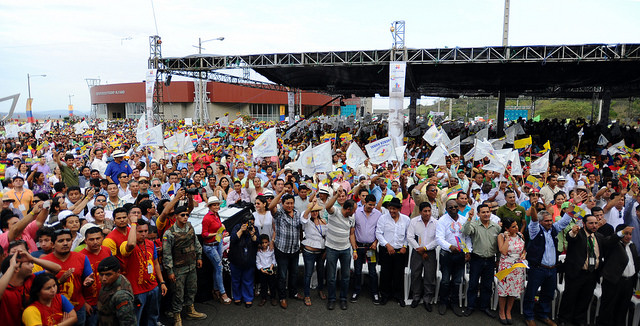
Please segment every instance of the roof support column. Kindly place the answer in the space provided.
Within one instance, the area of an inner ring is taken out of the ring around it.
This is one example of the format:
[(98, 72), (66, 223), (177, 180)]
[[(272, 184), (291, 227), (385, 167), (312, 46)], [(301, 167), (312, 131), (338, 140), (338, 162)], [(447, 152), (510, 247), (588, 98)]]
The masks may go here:
[(603, 93), (602, 94), (602, 98), (600, 114), (600, 119), (598, 123), (605, 126), (608, 125), (609, 121), (609, 117), (611, 102), (611, 93), (609, 89), (605, 89)]
[(411, 130), (415, 129), (416, 125), (417, 105), (417, 101), (419, 97), (419, 94), (414, 93), (410, 95), (409, 114), (409, 130)]
[(497, 127), (496, 131), (497, 133), (496, 137), (498, 138), (503, 136), (504, 134), (504, 127), (505, 107), (506, 95), (506, 91), (505, 89), (501, 89), (498, 95), (498, 99), (497, 118), (496, 117), (497, 123)]

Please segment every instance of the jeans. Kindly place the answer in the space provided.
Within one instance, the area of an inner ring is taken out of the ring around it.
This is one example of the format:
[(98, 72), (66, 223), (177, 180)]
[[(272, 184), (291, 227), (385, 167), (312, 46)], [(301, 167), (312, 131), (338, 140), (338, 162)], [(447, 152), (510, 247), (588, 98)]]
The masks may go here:
[(84, 326), (86, 321), (86, 309), (83, 304), (82, 308), (76, 311), (77, 317), (77, 321), (75, 325), (76, 326)]
[(368, 248), (362, 248), (358, 247), (357, 250), (358, 259), (354, 261), (354, 293), (359, 294), (361, 290), (362, 284), (361, 280), (362, 276), (362, 268), (364, 263), (367, 263), (368, 266), (369, 284), (371, 294), (374, 295), (378, 294), (378, 277), (376, 267), (377, 263), (367, 262), (367, 255)]
[(289, 296), (292, 297), (297, 294), (297, 278), (299, 254), (298, 252), (292, 253), (284, 253), (276, 248), (275, 253), (276, 261), (278, 265), (278, 295), (280, 300), (286, 299), (287, 285), (287, 278), (288, 280), (288, 286)]
[(495, 257), (487, 258), (483, 258), (476, 255), (472, 255), (470, 261), (470, 267), (469, 286), (467, 294), (468, 302), (467, 307), (470, 309), (475, 309), (478, 291), (478, 286), (480, 282), (480, 301), (477, 308), (484, 310), (489, 308), (492, 291), (492, 284), (494, 279), (495, 263)]
[(254, 298), (254, 273), (255, 267), (243, 268), (233, 264), (230, 264), (231, 272), (232, 289), (233, 299), (236, 301), (248, 302), (252, 302)]
[(304, 296), (309, 298), (310, 294), (310, 288), (311, 278), (313, 274), (314, 266), (315, 265), (317, 276), (318, 285), (316, 289), (321, 290), (324, 288), (324, 277), (325, 269), (323, 255), (323, 251), (320, 251), (312, 253), (306, 250), (303, 250), (304, 268)]
[(97, 307), (97, 305), (93, 306), (91, 306), (92, 308), (92, 312), (90, 315), (87, 311), (86, 316), (86, 320), (85, 325), (88, 326), (97, 326), (98, 324), (99, 317)]
[(136, 314), (138, 325), (157, 326), (159, 315), (159, 304), (160, 290), (158, 286), (156, 288), (147, 292), (141, 293), (134, 296), (140, 304), (139, 308), (136, 307)]
[[(459, 289), (464, 271), (465, 265), (465, 257), (464, 253), (452, 253), (442, 250), (440, 256), (440, 263), (442, 275), (442, 279), (440, 284), (439, 295), (440, 303), (455, 305), (459, 304)], [(453, 287), (449, 286), (453, 282)]]
[(539, 303), (541, 310), (539, 317), (542, 319), (551, 318), (551, 302), (554, 296), (556, 288), (556, 284), (557, 272), (555, 268), (533, 267), (529, 269), (528, 278), (528, 283), (525, 292), (523, 306), (525, 320), (534, 320), (534, 299), (540, 286)]
[(327, 274), (328, 301), (336, 301), (336, 276), (338, 259), (340, 262), (341, 271), (340, 292), (340, 300), (346, 302), (349, 283), (351, 254), (351, 249), (349, 248), (342, 250), (335, 250), (330, 248), (326, 248), (327, 267), (326, 265)]
[(217, 246), (203, 245), (202, 247), (205, 254), (213, 265), (214, 273), (214, 289), (219, 291), (222, 295), (226, 292), (224, 286), (223, 280), (222, 253), (222, 244), (215, 245)]

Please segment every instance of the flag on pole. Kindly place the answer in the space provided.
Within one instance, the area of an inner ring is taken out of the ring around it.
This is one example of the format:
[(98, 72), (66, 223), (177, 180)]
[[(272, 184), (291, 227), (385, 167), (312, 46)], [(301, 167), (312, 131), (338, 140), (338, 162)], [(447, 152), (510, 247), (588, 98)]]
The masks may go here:
[(396, 159), (396, 155), (394, 145), (392, 140), (389, 136), (371, 143), (367, 144), (365, 148), (372, 164), (380, 164), (384, 162)]
[(534, 122), (540, 122), (540, 115), (536, 115), (533, 119)]
[(162, 123), (152, 128), (145, 130), (142, 132), (137, 134), (139, 141), (141, 146), (150, 146), (148, 147), (154, 146), (158, 147), (164, 145), (164, 139), (162, 127)]
[(432, 125), (425, 133), (423, 136), (423, 139), (428, 142), (431, 146), (434, 146), (442, 136), (435, 125)]
[(525, 148), (532, 145), (532, 140), (531, 136), (528, 137), (523, 139), (515, 140), (514, 143), (514, 148), (517, 149)]
[(254, 145), (252, 148), (253, 158), (261, 157), (268, 157), (277, 156), (278, 154), (277, 137), (276, 128), (270, 128), (264, 132), (254, 141)]
[(352, 168), (355, 169), (367, 159), (367, 157), (357, 144), (355, 142), (351, 143), (347, 149), (346, 154), (346, 165)]
[(530, 173), (530, 174), (534, 175), (538, 174), (541, 175), (548, 171), (549, 163), (549, 155), (550, 151), (547, 151), (544, 155), (531, 164)]

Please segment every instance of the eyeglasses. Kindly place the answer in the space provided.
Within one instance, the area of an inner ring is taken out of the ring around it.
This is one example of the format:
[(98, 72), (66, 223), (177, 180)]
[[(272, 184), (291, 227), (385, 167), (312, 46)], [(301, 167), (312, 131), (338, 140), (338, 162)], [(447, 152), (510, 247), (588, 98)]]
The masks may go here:
[(187, 213), (182, 213), (178, 215), (182, 217), (189, 216), (189, 214)]
[(120, 176), (122, 177), (118, 177), (121, 179), (128, 178), (128, 176)]
[(96, 202), (106, 202), (106, 199), (95, 199)]
[(159, 184), (153, 184), (150, 186), (155, 187), (161, 187), (161, 185)]

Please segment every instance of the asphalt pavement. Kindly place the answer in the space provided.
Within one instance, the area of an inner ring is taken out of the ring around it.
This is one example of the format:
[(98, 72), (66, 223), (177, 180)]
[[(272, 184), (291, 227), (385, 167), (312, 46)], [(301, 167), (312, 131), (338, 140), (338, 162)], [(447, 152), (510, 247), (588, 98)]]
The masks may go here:
[[(326, 302), (318, 297), (317, 292), (313, 291), (311, 296), (313, 305), (307, 308), (301, 300), (288, 299), (288, 309), (283, 309), (279, 306), (272, 306), (269, 302), (261, 307), (257, 306), (259, 298), (250, 309), (242, 305), (224, 305), (210, 300), (202, 303), (196, 303), (196, 310), (206, 313), (209, 317), (205, 320), (197, 321), (183, 320), (183, 325), (225, 325), (230, 326), (245, 325), (374, 325), (449, 325), (453, 326), (468, 325), (501, 325), (498, 319), (492, 319), (482, 312), (477, 311), (469, 317), (456, 317), (449, 308), (444, 316), (437, 313), (437, 306), (433, 306), (433, 311), (429, 312), (421, 305), (415, 308), (409, 306), (401, 307), (395, 302), (390, 302), (383, 306), (375, 305), (369, 297), (361, 295), (357, 303), (348, 303), (348, 309), (344, 311), (339, 308), (338, 303), (333, 311), (326, 310)], [(515, 302), (513, 318), (514, 325), (524, 325), (522, 318), (519, 313), (519, 301)], [(166, 325), (173, 325), (164, 315), (160, 320)]]

